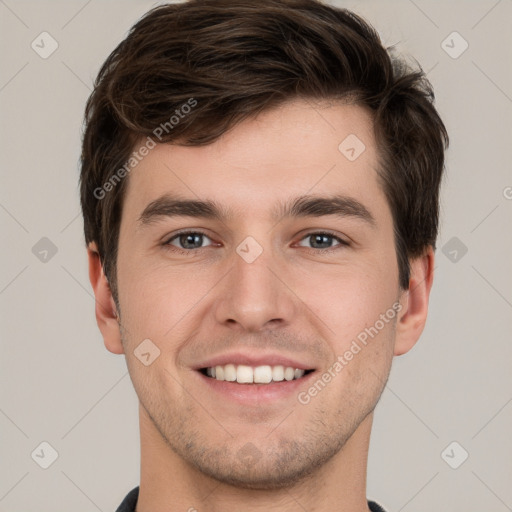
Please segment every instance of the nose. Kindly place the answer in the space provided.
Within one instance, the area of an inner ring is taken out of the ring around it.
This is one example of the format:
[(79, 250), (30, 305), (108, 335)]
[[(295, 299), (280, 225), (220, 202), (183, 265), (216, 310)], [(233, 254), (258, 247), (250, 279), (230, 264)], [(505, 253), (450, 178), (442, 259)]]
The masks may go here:
[(220, 286), (216, 291), (215, 312), (217, 322), (236, 330), (251, 332), (257, 332), (267, 328), (284, 327), (289, 325), (298, 310), (297, 298), (292, 291), (292, 278), (286, 270), (285, 263), (282, 259), (275, 258), (270, 250), (265, 250), (251, 263), (235, 252), (233, 256), (233, 265)]

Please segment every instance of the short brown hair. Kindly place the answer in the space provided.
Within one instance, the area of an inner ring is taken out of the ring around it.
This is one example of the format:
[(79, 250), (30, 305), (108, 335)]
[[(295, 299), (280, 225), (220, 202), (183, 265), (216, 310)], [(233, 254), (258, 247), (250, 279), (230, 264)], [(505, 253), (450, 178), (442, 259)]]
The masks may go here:
[[(408, 289), (410, 276), (409, 259), (420, 256), (429, 245), (435, 248), (438, 226), (440, 187), (448, 138), (444, 125), (433, 105), (434, 95), (431, 86), (420, 67), (412, 69), (383, 46), (375, 29), (354, 13), (312, 0), (192, 0), (185, 3), (162, 5), (151, 10), (133, 26), (128, 35), (109, 56), (101, 68), (86, 107), (81, 163), (81, 196), (86, 242), (96, 241), (104, 270), (116, 300), (116, 261), (125, 179), (120, 179), (119, 169), (124, 169), (140, 137), (151, 137), (157, 126), (169, 126), (159, 141), (202, 146), (215, 140), (240, 121), (293, 98), (331, 99), (348, 98), (372, 111), (380, 161), (379, 177), (393, 215), (400, 287)], [(197, 107), (170, 126), (168, 117), (193, 99)]]

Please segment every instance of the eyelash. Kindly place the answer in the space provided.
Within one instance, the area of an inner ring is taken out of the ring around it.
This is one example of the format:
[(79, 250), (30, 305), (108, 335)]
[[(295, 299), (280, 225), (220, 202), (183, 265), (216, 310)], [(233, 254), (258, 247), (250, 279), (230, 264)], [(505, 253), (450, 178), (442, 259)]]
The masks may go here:
[[(327, 236), (334, 239), (339, 242), (339, 245), (323, 249), (303, 247), (306, 251), (314, 254), (323, 253), (329, 253), (344, 247), (348, 247), (350, 244), (346, 241), (331, 232), (325, 231), (314, 231), (304, 235), (300, 240), (301, 241), (315, 235)], [(171, 242), (183, 235), (198, 234), (210, 239), (208, 235), (202, 231), (198, 230), (192, 231), (183, 231), (176, 234), (162, 244), (165, 248), (174, 252), (190, 256), (196, 254), (200, 251), (208, 247), (204, 247), (193, 249), (182, 249), (171, 244)]]

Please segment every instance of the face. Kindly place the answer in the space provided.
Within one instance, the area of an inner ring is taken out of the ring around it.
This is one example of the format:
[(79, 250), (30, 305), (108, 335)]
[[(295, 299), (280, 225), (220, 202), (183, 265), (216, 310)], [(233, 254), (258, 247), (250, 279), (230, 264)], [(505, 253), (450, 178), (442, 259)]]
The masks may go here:
[(131, 377), (141, 404), (141, 421), (173, 451), (194, 468), (225, 483), (254, 488), (280, 487), (297, 481), (336, 456), (374, 408), (383, 389), (392, 360), (400, 295), (392, 216), (377, 177), (377, 154), (370, 115), (361, 107), (344, 104), (314, 104), (299, 99), (244, 122), (212, 144), (200, 148), (158, 144), (131, 172), (124, 202), (119, 240), (118, 285), (122, 341)]

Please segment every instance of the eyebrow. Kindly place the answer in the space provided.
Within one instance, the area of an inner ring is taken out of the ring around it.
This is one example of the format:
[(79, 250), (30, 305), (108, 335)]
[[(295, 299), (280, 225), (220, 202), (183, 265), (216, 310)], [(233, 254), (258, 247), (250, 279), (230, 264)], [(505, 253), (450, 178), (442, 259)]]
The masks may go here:
[[(321, 196), (307, 195), (293, 198), (285, 202), (280, 202), (272, 213), (272, 219), (279, 220), (288, 217), (317, 217), (333, 215), (344, 218), (349, 217), (355, 218), (363, 221), (372, 227), (376, 228), (376, 222), (374, 217), (362, 203), (354, 198), (345, 195)], [(214, 201), (185, 199), (166, 194), (148, 204), (143, 211), (139, 218), (139, 223), (144, 225), (150, 224), (164, 218), (183, 216), (226, 221), (233, 217), (233, 211), (226, 208)]]

